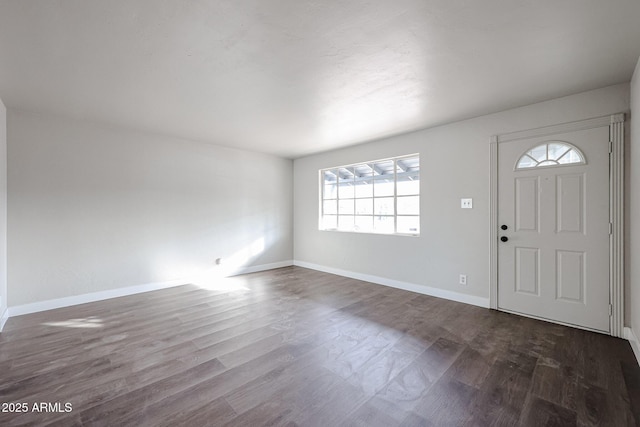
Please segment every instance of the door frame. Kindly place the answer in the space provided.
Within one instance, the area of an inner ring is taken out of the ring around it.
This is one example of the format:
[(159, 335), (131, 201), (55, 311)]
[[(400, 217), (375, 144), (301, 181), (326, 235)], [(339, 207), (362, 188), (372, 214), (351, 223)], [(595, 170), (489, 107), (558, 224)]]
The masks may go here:
[(495, 135), (491, 137), (490, 154), (490, 224), (491, 241), (490, 248), (491, 265), (490, 272), (490, 308), (498, 311), (498, 190), (499, 184), (498, 180), (499, 144), (536, 137), (551, 136), (555, 134), (596, 128), (605, 126), (609, 128), (609, 212), (610, 224), (609, 247), (609, 297), (610, 317), (609, 334), (616, 337), (624, 338), (624, 129), (625, 113), (617, 114), (526, 130)]

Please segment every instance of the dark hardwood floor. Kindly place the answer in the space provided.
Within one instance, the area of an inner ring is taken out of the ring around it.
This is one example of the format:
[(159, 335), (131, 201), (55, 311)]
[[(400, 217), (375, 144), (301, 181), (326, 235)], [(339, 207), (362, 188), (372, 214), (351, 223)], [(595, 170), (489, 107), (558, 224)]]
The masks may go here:
[[(300, 268), (290, 267), (224, 280), (224, 284), (238, 289), (207, 290), (191, 285), (12, 318), (0, 336), (0, 401), (8, 412), (0, 412), (0, 425), (180, 426), (257, 426), (261, 425), (316, 426), (465, 426), (505, 425), (546, 426), (628, 426), (640, 421), (640, 369), (628, 343), (624, 340)], [(27, 403), (27, 412), (15, 412), (17, 403)], [(32, 411), (43, 403), (52, 403), (42, 412)]]

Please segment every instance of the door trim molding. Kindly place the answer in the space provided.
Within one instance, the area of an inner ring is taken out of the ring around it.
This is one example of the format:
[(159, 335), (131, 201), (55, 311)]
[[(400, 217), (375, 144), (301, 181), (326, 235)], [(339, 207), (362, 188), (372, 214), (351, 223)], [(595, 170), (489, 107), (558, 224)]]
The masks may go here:
[(612, 115), (609, 127), (611, 148), (610, 153), (610, 221), (612, 225), (612, 231), (610, 235), (610, 303), (612, 307), (612, 315), (610, 319), (610, 334), (617, 337), (624, 337), (624, 114)]
[(572, 122), (519, 131), (495, 135), (491, 139), (499, 143), (531, 138), (548, 136), (568, 132), (591, 129), (600, 127), (609, 126), (614, 120), (624, 122), (624, 113), (610, 115)]
[(491, 260), (490, 271), (490, 309), (498, 310), (498, 189), (499, 185), (498, 178), (498, 135), (491, 138), (490, 172), (491, 174), (490, 181), (491, 185), (490, 190), (490, 230), (491, 234), (490, 245), (490, 256)]
[(490, 253), (491, 262), (490, 271), (490, 308), (498, 310), (498, 193), (499, 186), (498, 177), (498, 148), (499, 144), (528, 138), (550, 136), (556, 134), (596, 128), (605, 126), (609, 127), (610, 142), (609, 179), (610, 183), (609, 190), (610, 221), (612, 225), (612, 231), (610, 235), (609, 256), (609, 293), (612, 312), (610, 318), (610, 335), (623, 338), (624, 334), (624, 154), (624, 129), (625, 113), (617, 114), (526, 130), (495, 135), (490, 138), (490, 228), (491, 232)]

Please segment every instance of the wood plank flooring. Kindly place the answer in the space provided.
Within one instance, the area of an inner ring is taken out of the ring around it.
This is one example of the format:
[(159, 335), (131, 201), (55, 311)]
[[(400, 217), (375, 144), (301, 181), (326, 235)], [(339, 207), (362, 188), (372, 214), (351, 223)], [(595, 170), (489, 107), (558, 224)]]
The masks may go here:
[[(0, 425), (111, 426), (475, 426), (501, 425), (546, 426), (631, 426), (640, 421), (640, 370), (627, 341), (602, 335), (296, 267), (290, 267), (221, 280), (224, 289), (208, 290), (191, 285), (12, 318), (0, 336), (0, 403), (6, 404), (0, 414)], [(41, 402), (53, 404), (41, 412), (33, 411)], [(17, 403), (27, 404), (27, 412), (15, 412)], [(64, 412), (68, 402), (72, 411)]]

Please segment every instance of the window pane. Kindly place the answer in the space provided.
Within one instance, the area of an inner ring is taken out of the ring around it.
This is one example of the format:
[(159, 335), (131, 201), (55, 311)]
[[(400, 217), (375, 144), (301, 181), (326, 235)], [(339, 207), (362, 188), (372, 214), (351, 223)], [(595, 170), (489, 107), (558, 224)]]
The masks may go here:
[(338, 168), (339, 178), (338, 195), (340, 199), (350, 198), (354, 198), (354, 174), (353, 167), (346, 168)]
[(373, 200), (374, 199), (371, 198), (367, 199), (356, 199), (356, 204), (355, 211), (356, 215), (372, 215), (373, 213)]
[(538, 146), (534, 148), (527, 153), (530, 156), (538, 162), (539, 162), (543, 161), (547, 159), (547, 146), (546, 144), (544, 145)]
[(397, 216), (397, 232), (405, 234), (418, 234), (420, 231), (419, 216)]
[(390, 216), (375, 216), (374, 219), (374, 231), (378, 233), (394, 233), (394, 217)]
[(326, 215), (333, 215), (337, 214), (337, 201), (335, 200), (325, 200), (323, 203), (323, 214)]
[(324, 215), (322, 221), (322, 228), (325, 229), (336, 229), (337, 227), (337, 216), (335, 215)]
[(419, 171), (420, 167), (419, 157), (412, 157), (410, 158), (402, 158), (397, 160), (398, 170), (399, 172), (406, 171), (404, 172), (411, 171)]
[(356, 216), (355, 219), (355, 228), (354, 226), (355, 231), (364, 232), (369, 232), (373, 231), (373, 217), (371, 216)]
[(548, 160), (541, 162), (537, 165), (540, 166), (548, 166), (557, 165), (557, 162), (552, 160)]
[(354, 166), (354, 170), (356, 177), (367, 177), (372, 175), (373, 174), (373, 170), (372, 165), (364, 163), (366, 164), (362, 164), (356, 165)]
[(340, 215), (338, 218), (338, 230), (343, 231), (353, 231), (354, 225), (354, 216), (344, 216)]
[(337, 198), (337, 187), (336, 183), (331, 185), (325, 185), (324, 190), (324, 199), (333, 199)]
[(419, 215), (419, 196), (408, 196), (404, 197), (397, 197), (397, 213), (400, 215)]
[(355, 197), (359, 198), (368, 197), (373, 197), (373, 183), (372, 178), (368, 177), (361, 177), (357, 179), (355, 185)]
[(394, 172), (394, 161), (392, 160), (384, 160), (386, 161), (375, 162), (373, 166), (375, 176), (376, 175), (389, 175), (393, 176)]
[(337, 181), (337, 171), (338, 170), (334, 169), (332, 170), (328, 170), (324, 171), (323, 177), (325, 185), (326, 184), (331, 184), (331, 183), (335, 184)]
[(583, 161), (579, 154), (573, 149), (570, 150), (570, 151), (558, 160), (560, 164), (582, 163)]
[(353, 198), (354, 196), (354, 188), (353, 183), (341, 183), (339, 186), (339, 197), (340, 199)]
[(419, 194), (420, 190), (419, 185), (420, 184), (419, 171), (412, 172), (405, 172), (397, 176), (397, 195), (415, 195)]
[(375, 176), (374, 179), (374, 197), (387, 196), (394, 196), (394, 187), (393, 176), (389, 177), (390, 176)]
[(564, 144), (554, 143), (553, 143), (548, 144), (549, 159), (556, 160), (558, 159), (568, 151), (568, 150), (572, 148)]
[(527, 155), (524, 155), (520, 160), (517, 166), (517, 168), (528, 168), (535, 167), (538, 163), (533, 159)]
[(388, 197), (384, 198), (374, 198), (374, 213), (377, 215), (394, 215), (394, 197)]
[(338, 210), (339, 215), (350, 214), (352, 215), (354, 212), (354, 199), (348, 199), (344, 200), (340, 199), (339, 201)]
[(323, 175), (324, 191), (323, 195), (324, 199), (335, 199), (337, 196), (337, 170), (328, 170), (330, 171), (325, 171)]

